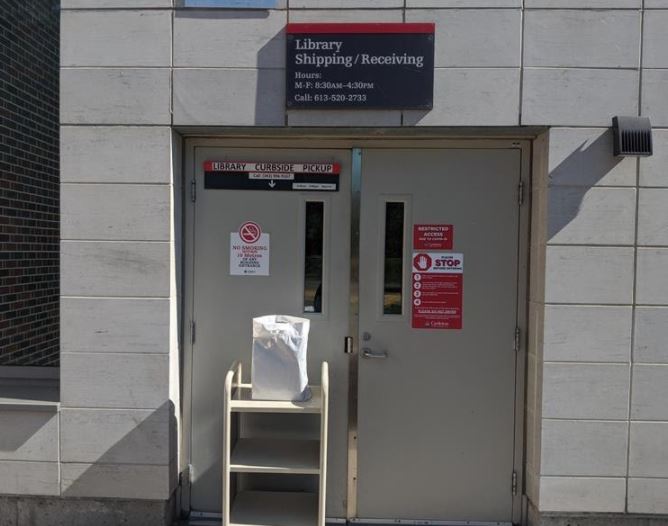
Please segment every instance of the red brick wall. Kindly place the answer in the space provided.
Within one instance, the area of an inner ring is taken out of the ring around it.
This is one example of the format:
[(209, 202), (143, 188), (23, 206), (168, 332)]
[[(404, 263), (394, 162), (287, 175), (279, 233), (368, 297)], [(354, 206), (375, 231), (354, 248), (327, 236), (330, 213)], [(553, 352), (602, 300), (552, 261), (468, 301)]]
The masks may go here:
[(52, 0), (0, 0), (0, 365), (57, 366), (59, 361), (59, 198), (58, 147), (59, 3)]

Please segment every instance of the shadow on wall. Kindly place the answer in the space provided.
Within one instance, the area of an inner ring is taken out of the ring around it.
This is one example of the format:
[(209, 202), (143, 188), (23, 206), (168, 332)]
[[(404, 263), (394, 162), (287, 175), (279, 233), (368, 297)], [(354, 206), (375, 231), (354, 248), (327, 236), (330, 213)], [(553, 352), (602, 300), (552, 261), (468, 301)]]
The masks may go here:
[(585, 140), (556, 166), (550, 170), (548, 183), (548, 187), (564, 187), (565, 193), (555, 201), (549, 198), (548, 215), (548, 242), (568, 225), (579, 214), (586, 193), (614, 170), (625, 158), (613, 156), (612, 131), (608, 130), (593, 140)]
[[(76, 428), (79, 432), (76, 437), (68, 436), (67, 429), (63, 429), (63, 440), (68, 440), (71, 444), (61, 444), (64, 464), (71, 463), (62, 473), (62, 497), (102, 497), (111, 494), (120, 498), (135, 498), (139, 493), (144, 499), (167, 500), (175, 487), (177, 476), (177, 425), (174, 405), (171, 401), (152, 411), (145, 419), (122, 420), (123, 414), (116, 415), (113, 410), (104, 411), (104, 421), (92, 418), (84, 423), (79, 422)], [(105, 451), (100, 451), (100, 444), (114, 440), (114, 445)], [(124, 435), (123, 426), (131, 428)]]
[[(176, 10), (176, 18), (222, 21), (220, 25), (213, 24), (209, 26), (222, 33), (211, 38), (211, 42), (220, 42), (220, 53), (228, 59), (227, 71), (223, 70), (220, 61), (212, 60), (202, 67), (212, 68), (210, 79), (215, 79), (220, 82), (219, 86), (220, 92), (206, 91), (214, 94), (211, 101), (197, 101), (200, 108), (207, 108), (218, 101), (222, 108), (212, 108), (209, 114), (198, 114), (200, 118), (191, 115), (191, 120), (198, 121), (202, 124), (214, 126), (237, 125), (284, 126), (285, 122), (285, 77), (284, 73), (286, 48), (285, 29), (283, 28), (268, 40), (265, 32), (253, 32), (254, 21), (262, 22), (270, 18), (271, 10)], [(252, 30), (246, 31), (236, 31), (234, 26), (236, 20), (242, 28), (245, 23)], [(244, 114), (245, 111), (254, 112), (253, 115)], [(227, 77), (221, 80), (221, 72)], [(199, 65), (188, 66), (197, 69)], [(230, 34), (224, 33), (225, 29), (229, 30)], [(231, 45), (232, 49), (224, 48)], [(260, 27), (266, 24), (256, 24)]]
[[(255, 101), (255, 115), (254, 124), (260, 126), (264, 125), (287, 126), (287, 114), (285, 106), (286, 80), (286, 31), (282, 29), (260, 48), (257, 54), (257, 62), (258, 66), (257, 75)], [(280, 60), (276, 62), (277, 47), (280, 49)]]
[[(126, 411), (113, 409), (61, 411), (61, 495), (65, 497), (114, 498), (114, 505), (110, 507), (100, 503), (100, 516), (107, 516), (106, 522), (98, 526), (124, 523), (151, 524), (164, 524), (165, 520), (156, 515), (158, 508), (147, 506), (145, 519), (133, 521), (133, 512), (132, 504), (116, 503), (118, 499), (138, 499), (164, 501), (164, 514), (168, 519), (172, 512), (169, 500), (175, 490), (178, 479), (178, 410), (173, 400), (166, 400), (156, 409), (141, 409)], [(171, 277), (170, 292), (172, 296), (170, 319), (170, 377), (163, 380), (174, 388), (182, 389), (182, 383), (176, 375), (183, 371), (182, 352), (176, 357), (175, 345), (180, 349), (183, 339), (181, 319), (182, 315), (182, 202), (180, 178), (182, 154), (182, 139), (175, 132), (172, 137), (172, 156), (174, 217), (171, 234), (174, 244), (175, 267)], [(81, 510), (75, 505), (67, 508), (74, 524), (86, 525), (89, 517), (85, 506)], [(182, 391), (165, 390), (165, 396), (182, 397)]]
[[(37, 411), (17, 411), (12, 410), (0, 412), (0, 433), (0, 459), (13, 459), (17, 455), (22, 456), (21, 448), (32, 450), (31, 439), (42, 432), (44, 436), (43, 440), (49, 441), (57, 439), (57, 426), (54, 421), (58, 417), (57, 413)], [(36, 443), (34, 447), (43, 450), (43, 445)], [(56, 461), (57, 458), (54, 454), (54, 458), (44, 460)], [(53, 445), (54, 452), (57, 446)]]

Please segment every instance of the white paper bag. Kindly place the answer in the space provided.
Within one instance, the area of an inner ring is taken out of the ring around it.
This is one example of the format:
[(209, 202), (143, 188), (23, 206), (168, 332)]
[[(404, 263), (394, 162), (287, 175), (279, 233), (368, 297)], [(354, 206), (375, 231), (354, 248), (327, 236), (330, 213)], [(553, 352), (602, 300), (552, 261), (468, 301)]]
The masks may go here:
[(308, 387), (307, 366), (307, 348), (310, 320), (297, 317), (281, 315), (269, 315), (253, 319), (253, 337), (251, 378), (253, 399), (270, 400), (305, 401), (311, 398), (311, 393)]

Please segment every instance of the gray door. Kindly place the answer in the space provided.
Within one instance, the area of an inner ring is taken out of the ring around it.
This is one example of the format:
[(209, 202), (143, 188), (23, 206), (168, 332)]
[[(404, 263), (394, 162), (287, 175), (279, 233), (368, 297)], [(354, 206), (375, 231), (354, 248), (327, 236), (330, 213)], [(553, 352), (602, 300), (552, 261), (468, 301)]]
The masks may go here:
[[(191, 449), (192, 477), (191, 506), (195, 511), (219, 513), (221, 508), (221, 463), (223, 398), (222, 379), (233, 361), (239, 359), (250, 365), (251, 351), (251, 319), (256, 316), (276, 313), (303, 316), (312, 319), (309, 341), (309, 376), (318, 383), (320, 361), (329, 361), (331, 389), (328, 496), (328, 516), (344, 516), (346, 483), (347, 358), (342, 351), (348, 328), (350, 244), (350, 150), (313, 150), (196, 148), (194, 167), (197, 187), (194, 208), (193, 318), (196, 322), (196, 338), (192, 353), (192, 398)], [(203, 185), (203, 162), (210, 161), (306, 161), (337, 162), (341, 164), (340, 188), (339, 192), (308, 192), (205, 189)], [(270, 237), (269, 276), (230, 275), (230, 237), (246, 221), (256, 222)], [(265, 420), (255, 422), (255, 433), (294, 433), (296, 428), (280, 428)], [(319, 309), (314, 307), (314, 296), (320, 284)], [(313, 270), (321, 264), (321, 278), (315, 277)], [(322, 248), (320, 256), (312, 247), (319, 243)], [(318, 242), (318, 228), (323, 236)]]
[[(507, 149), (405, 150), (364, 150), (362, 165), (360, 252), (360, 345), (370, 357), (359, 356), (358, 450), (358, 518), (363, 519), (411, 519), (469, 521), (512, 521), (511, 481), (513, 468), (516, 353), (514, 347), (517, 307), (519, 210), (517, 192), (520, 175), (520, 150)], [(453, 225), (453, 252), (464, 255), (462, 329), (412, 328), (412, 307), (416, 298), (412, 273), (413, 225)]]

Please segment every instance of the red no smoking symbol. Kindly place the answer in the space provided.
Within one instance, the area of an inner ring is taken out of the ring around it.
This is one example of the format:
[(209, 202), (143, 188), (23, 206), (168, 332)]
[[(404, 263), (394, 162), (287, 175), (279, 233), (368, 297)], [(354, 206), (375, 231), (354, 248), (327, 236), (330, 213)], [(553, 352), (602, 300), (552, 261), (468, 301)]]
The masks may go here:
[(261, 230), (260, 226), (256, 223), (248, 221), (242, 224), (239, 229), (239, 234), (242, 240), (246, 243), (254, 243), (258, 241), (261, 235)]

